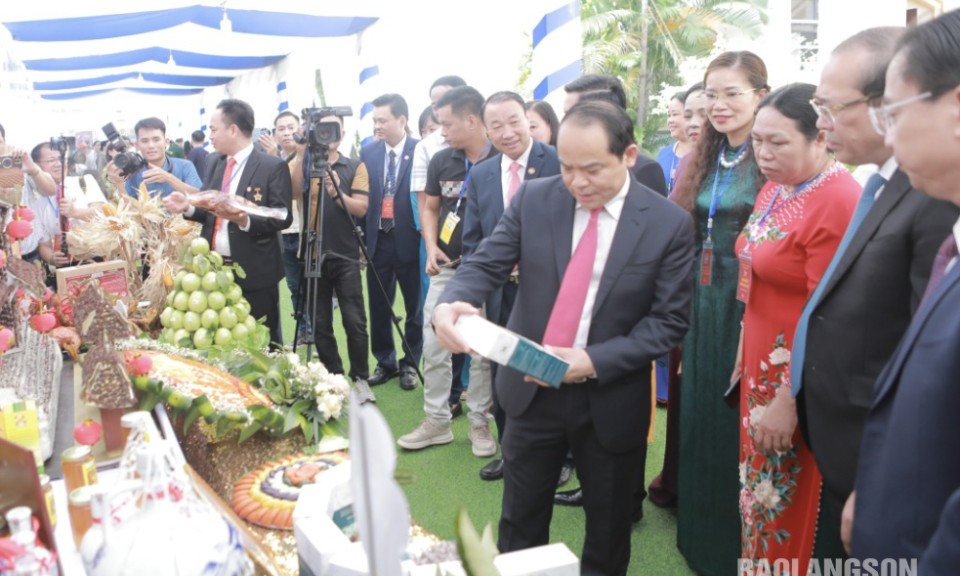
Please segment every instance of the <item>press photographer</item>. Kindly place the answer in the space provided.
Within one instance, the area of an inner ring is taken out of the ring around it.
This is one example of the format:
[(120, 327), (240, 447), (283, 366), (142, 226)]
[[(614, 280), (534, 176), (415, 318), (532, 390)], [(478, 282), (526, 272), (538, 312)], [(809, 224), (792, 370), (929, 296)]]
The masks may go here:
[(132, 151), (116, 147), (122, 145), (122, 141), (114, 129), (111, 135), (107, 129), (113, 129), (112, 123), (105, 126), (104, 131), (111, 142), (111, 146), (121, 151), (107, 168), (107, 176), (118, 189), (124, 186), (128, 195), (135, 198), (139, 196), (139, 192), (142, 187), (152, 196), (166, 197), (175, 190), (187, 193), (199, 192), (202, 182), (193, 164), (189, 160), (167, 156), (167, 150), (169, 142), (165, 134), (166, 126), (159, 118), (152, 117), (140, 120), (135, 126), (136, 144), (139, 155)]
[(32, 187), (42, 195), (51, 197), (56, 193), (57, 187), (52, 177), (41, 170), (33, 160), (28, 152), (19, 148), (8, 145), (6, 141), (6, 133), (4, 127), (0, 124), (0, 186), (5, 197), (12, 201), (16, 201), (14, 187), (25, 185), (27, 181), (32, 179)]

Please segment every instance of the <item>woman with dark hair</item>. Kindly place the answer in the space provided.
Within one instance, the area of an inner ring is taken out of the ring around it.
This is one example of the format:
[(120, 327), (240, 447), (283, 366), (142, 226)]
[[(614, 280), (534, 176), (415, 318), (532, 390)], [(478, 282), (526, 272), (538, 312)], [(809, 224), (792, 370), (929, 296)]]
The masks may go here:
[(433, 107), (428, 105), (420, 114), (418, 124), (418, 129), (421, 141), (440, 128), (439, 123), (434, 114)]
[(768, 181), (758, 195), (755, 207), (736, 243), (739, 272), (736, 298), (745, 304), (740, 340), (741, 355), (732, 380), (740, 378), (740, 462), (739, 467), (742, 558), (751, 560), (787, 558), (799, 560), (799, 574), (806, 574), (818, 527), (821, 480), (814, 458), (797, 428), (798, 417), (790, 383), (792, 341), (804, 304), (825, 272), (843, 236), (858, 201), (861, 187), (827, 151), (825, 134), (817, 128), (817, 113), (809, 104), (817, 87), (799, 82), (778, 89), (762, 99), (752, 131), (753, 149), (759, 168)]
[(674, 142), (661, 148), (657, 156), (657, 161), (663, 170), (667, 183), (668, 193), (673, 190), (681, 159), (691, 151), (693, 144), (688, 140), (685, 129), (684, 112), (684, 103), (687, 91), (683, 91), (674, 94), (670, 100), (668, 110), (667, 127)]
[(556, 147), (557, 135), (559, 127), (559, 120), (557, 115), (553, 108), (548, 102), (541, 100), (533, 100), (525, 104), (526, 113), (530, 126), (530, 131), (531, 137), (545, 144)]
[(693, 152), (687, 157), (671, 198), (693, 215), (699, 250), (694, 263), (694, 287), (690, 326), (683, 343), (679, 433), (678, 508), (678, 547), (692, 569), (703, 575), (726, 574), (739, 558), (739, 516), (737, 508), (738, 485), (734, 465), (738, 456), (737, 412), (724, 405), (723, 398), (736, 358), (737, 339), (743, 308), (735, 299), (737, 264), (733, 251), (735, 240), (749, 217), (762, 182), (750, 145), (750, 135), (757, 106), (768, 89), (766, 67), (761, 58), (750, 52), (725, 52), (710, 62), (704, 76), (704, 95), (708, 119)]

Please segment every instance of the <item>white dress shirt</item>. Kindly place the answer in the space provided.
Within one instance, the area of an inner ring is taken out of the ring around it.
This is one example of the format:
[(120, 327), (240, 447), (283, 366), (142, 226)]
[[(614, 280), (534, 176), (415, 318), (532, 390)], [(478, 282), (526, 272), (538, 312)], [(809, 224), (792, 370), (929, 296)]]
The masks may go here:
[(518, 159), (514, 160), (505, 154), (501, 154), (501, 169), (502, 191), (503, 205), (505, 210), (509, 206), (510, 202), (509, 195), (509, 186), (511, 175), (510, 168), (515, 161), (521, 165), (519, 172), (520, 183), (523, 183), (527, 166), (529, 162), (529, 158), (533, 145), (533, 139), (531, 138), (527, 148), (524, 152)]
[[(229, 184), (229, 194), (235, 195), (244, 170), (251, 154), (253, 150), (253, 143), (252, 143), (227, 159), (232, 158), (236, 161)], [(214, 250), (225, 257), (230, 257), (232, 254), (230, 249), (228, 228), (230, 221), (221, 218), (218, 222), (219, 227), (214, 233), (215, 243)]]
[[(589, 285), (573, 347), (581, 349), (586, 348), (591, 324), (593, 308), (600, 283), (626, 197), (631, 181), (629, 173), (625, 171), (625, 181), (617, 195), (606, 203), (598, 218), (597, 252)], [(590, 218), (590, 210), (578, 203), (574, 214), (573, 231), (572, 254), (586, 229)]]

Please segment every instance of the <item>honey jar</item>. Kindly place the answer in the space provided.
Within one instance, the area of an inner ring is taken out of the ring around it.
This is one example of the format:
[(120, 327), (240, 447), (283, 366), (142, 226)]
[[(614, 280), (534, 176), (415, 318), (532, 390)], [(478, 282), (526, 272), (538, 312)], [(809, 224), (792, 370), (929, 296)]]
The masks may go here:
[(51, 526), (55, 528), (57, 521), (55, 503), (52, 485), (49, 476), (42, 474), (39, 477), (41, 487)]
[(67, 449), (62, 453), (61, 464), (66, 491), (70, 495), (75, 489), (97, 483), (97, 472), (94, 458), (90, 447), (85, 445), (79, 445)]
[(77, 549), (79, 549), (82, 539), (93, 523), (91, 508), (91, 494), (89, 486), (82, 486), (70, 492), (68, 500), (68, 510), (73, 538)]

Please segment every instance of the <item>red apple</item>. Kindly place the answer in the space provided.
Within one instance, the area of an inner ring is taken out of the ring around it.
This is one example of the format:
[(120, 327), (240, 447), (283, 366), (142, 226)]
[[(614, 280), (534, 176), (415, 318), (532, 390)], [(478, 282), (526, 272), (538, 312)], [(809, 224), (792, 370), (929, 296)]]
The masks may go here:
[(31, 235), (33, 229), (31, 223), (25, 220), (13, 220), (7, 226), (7, 233), (12, 240), (19, 241)]
[(92, 446), (100, 440), (102, 428), (98, 422), (86, 418), (83, 422), (75, 426), (73, 432), (75, 441), (79, 444)]
[(44, 333), (48, 332), (57, 326), (57, 320), (56, 315), (52, 312), (44, 312), (42, 313), (33, 315), (30, 319), (31, 326), (38, 332)]
[(0, 328), (0, 354), (1, 354), (9, 349), (14, 345), (15, 341), (14, 333), (11, 329), (7, 328)]
[(32, 222), (35, 217), (35, 213), (28, 207), (22, 206), (15, 209), (13, 217), (17, 220), (24, 220), (28, 222)]
[(127, 371), (130, 376), (144, 376), (148, 374), (152, 368), (152, 360), (150, 356), (136, 352), (127, 363)]

